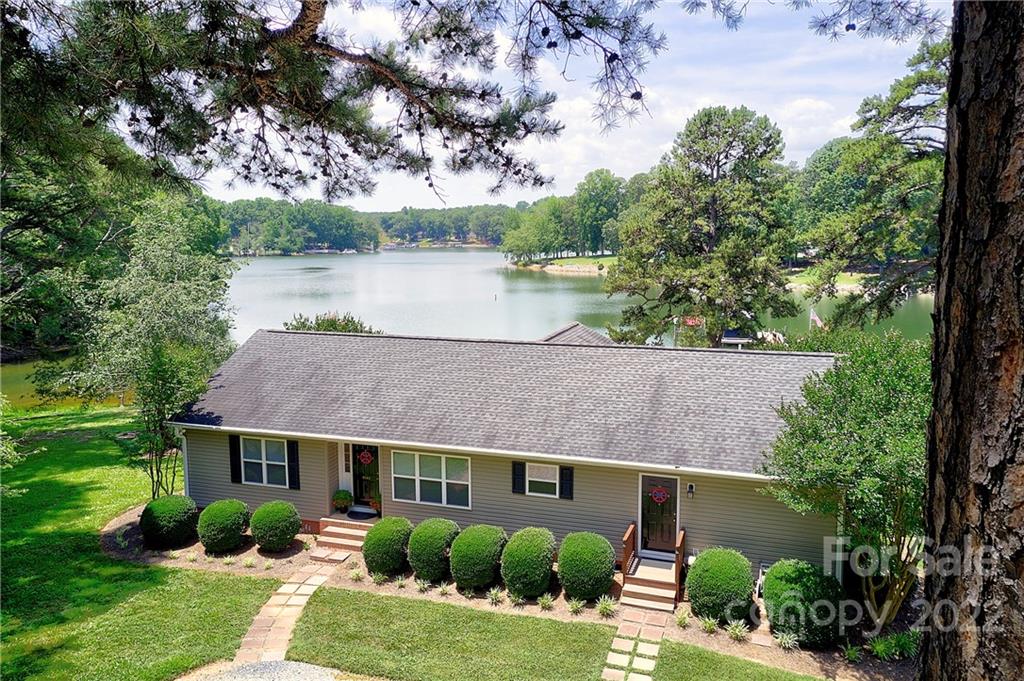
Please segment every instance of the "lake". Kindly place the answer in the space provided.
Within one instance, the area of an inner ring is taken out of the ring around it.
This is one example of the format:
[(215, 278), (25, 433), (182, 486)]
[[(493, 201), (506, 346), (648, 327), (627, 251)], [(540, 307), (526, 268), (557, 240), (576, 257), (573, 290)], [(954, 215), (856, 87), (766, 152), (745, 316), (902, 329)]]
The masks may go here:
[[(237, 316), (233, 337), (241, 343), (259, 328), (279, 328), (297, 312), (311, 316), (326, 311), (350, 312), (386, 333), (535, 340), (574, 320), (598, 329), (618, 322), (623, 298), (610, 298), (602, 291), (603, 277), (554, 274), (508, 267), (501, 253), (487, 249), (407, 249), (370, 254), (263, 257), (238, 261), (241, 267), (231, 281), (230, 296)], [(923, 338), (931, 332), (932, 296), (918, 296), (908, 301), (897, 313), (873, 329), (897, 328), (907, 336)], [(31, 384), (26, 379), (32, 365), (27, 363), (2, 366), (3, 391), (16, 407), (32, 404)], [(808, 330), (807, 306), (800, 298), (804, 311), (796, 318), (768, 321), (769, 326), (791, 334)], [(828, 317), (836, 303), (826, 300), (814, 306), (821, 318)]]

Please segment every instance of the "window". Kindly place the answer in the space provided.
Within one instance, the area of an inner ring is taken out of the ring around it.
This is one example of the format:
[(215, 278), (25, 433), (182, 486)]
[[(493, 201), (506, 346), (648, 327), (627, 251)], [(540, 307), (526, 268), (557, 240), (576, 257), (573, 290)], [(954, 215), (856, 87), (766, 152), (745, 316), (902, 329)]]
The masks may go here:
[(470, 463), (468, 458), (451, 456), (394, 451), (392, 455), (393, 496), (395, 500), (466, 508), (470, 508)]
[(288, 487), (288, 480), (286, 442), (282, 440), (242, 438), (241, 445), (242, 450), (243, 482), (247, 484), (263, 485), (281, 487)]
[(558, 497), (559, 493), (559, 467), (555, 465), (526, 463), (526, 490), (527, 494), (539, 496)]

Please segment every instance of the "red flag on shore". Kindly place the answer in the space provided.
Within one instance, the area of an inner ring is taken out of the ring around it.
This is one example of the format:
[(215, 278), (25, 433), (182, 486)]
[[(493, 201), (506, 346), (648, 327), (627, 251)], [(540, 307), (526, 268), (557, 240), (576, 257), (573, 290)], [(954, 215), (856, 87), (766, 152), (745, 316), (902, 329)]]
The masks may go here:
[(825, 325), (818, 315), (816, 313), (812, 306), (809, 310), (809, 327), (812, 325), (818, 328), (824, 329)]

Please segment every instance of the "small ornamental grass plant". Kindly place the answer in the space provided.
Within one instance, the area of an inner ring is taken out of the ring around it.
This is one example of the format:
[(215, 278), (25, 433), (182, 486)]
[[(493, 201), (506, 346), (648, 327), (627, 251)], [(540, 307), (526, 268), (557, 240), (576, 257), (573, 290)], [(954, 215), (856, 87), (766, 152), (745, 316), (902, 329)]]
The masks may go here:
[(718, 622), (717, 618), (707, 617), (699, 617), (698, 619), (700, 628), (705, 634), (712, 635), (716, 633), (718, 629)]
[(676, 616), (676, 623), (679, 628), (688, 628), (690, 621), (690, 615), (688, 611), (681, 609)]
[(500, 605), (504, 599), (504, 592), (498, 587), (491, 587), (487, 593), (487, 601), (493, 606)]
[(618, 605), (617, 601), (609, 595), (605, 594), (598, 599), (596, 603), (596, 609), (599, 615), (603, 618), (612, 618), (616, 613)]
[(431, 582), (425, 579), (416, 579), (416, 586), (418, 593), (427, 593), (431, 588)]
[(514, 607), (523, 607), (526, 602), (526, 598), (520, 594), (516, 594), (509, 592), (509, 600), (510, 604)]
[(359, 568), (353, 568), (349, 573), (349, 578), (354, 582), (361, 582), (365, 576), (363, 570)]
[(245, 558), (243, 562), (243, 566), (250, 569), (255, 567), (256, 562), (254, 558), (250, 556)]
[(860, 662), (862, 658), (862, 650), (860, 646), (850, 643), (846, 643), (841, 645), (844, 656), (847, 662), (851, 664), (856, 664)]
[(438, 587), (438, 594), (443, 597), (449, 596), (451, 592), (451, 587), (450, 583), (446, 582), (441, 582)]
[(406, 579), (404, 575), (400, 575), (395, 577), (393, 581), (394, 586), (398, 589), (404, 589), (406, 586)]
[(579, 615), (584, 611), (586, 606), (586, 602), (580, 599), (570, 599), (567, 603), (568, 611), (573, 615)]
[(387, 574), (380, 572), (371, 572), (370, 575), (373, 584), (379, 586), (384, 584), (389, 581), (389, 577)]
[(730, 620), (725, 627), (729, 638), (737, 642), (741, 642), (747, 639), (750, 631), (748, 625), (743, 620)]
[(773, 636), (776, 646), (783, 650), (790, 651), (795, 650), (799, 648), (799, 642), (798, 638), (795, 634), (787, 632), (781, 632)]
[(545, 593), (538, 597), (537, 602), (541, 610), (548, 611), (552, 610), (554, 605), (554, 600), (553, 596), (549, 593)]

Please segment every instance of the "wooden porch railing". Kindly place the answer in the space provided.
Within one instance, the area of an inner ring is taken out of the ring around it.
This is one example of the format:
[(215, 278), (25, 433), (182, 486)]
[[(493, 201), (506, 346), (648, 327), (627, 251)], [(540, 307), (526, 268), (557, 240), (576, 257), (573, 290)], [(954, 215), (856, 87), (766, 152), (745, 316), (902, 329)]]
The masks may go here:
[(635, 521), (628, 526), (623, 536), (622, 545), (621, 570), (625, 573), (628, 571), (632, 560), (636, 552), (636, 537), (637, 527)]
[(682, 586), (682, 572), (685, 566), (685, 529), (681, 529), (677, 536), (675, 544), (675, 565), (674, 572), (677, 597)]

